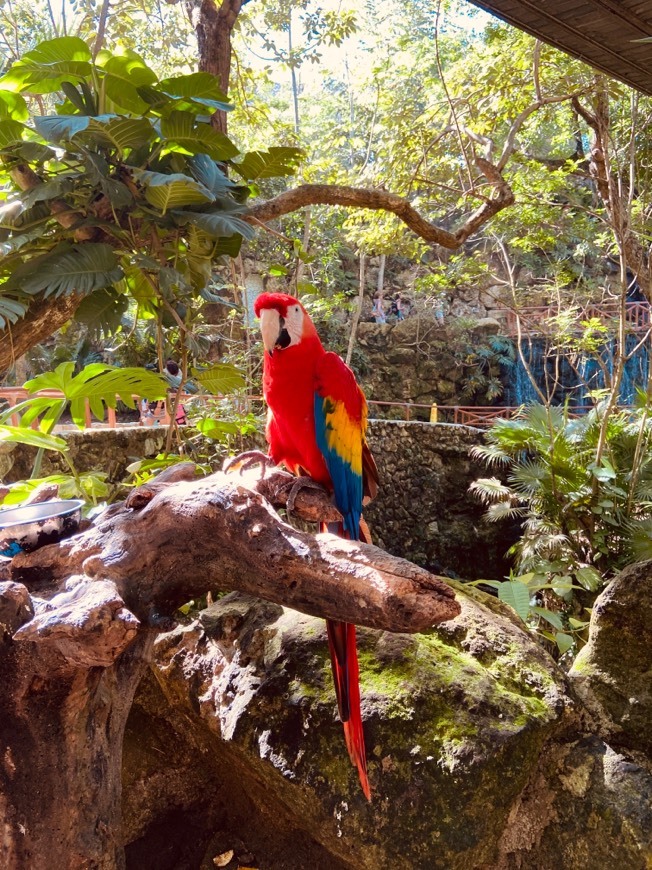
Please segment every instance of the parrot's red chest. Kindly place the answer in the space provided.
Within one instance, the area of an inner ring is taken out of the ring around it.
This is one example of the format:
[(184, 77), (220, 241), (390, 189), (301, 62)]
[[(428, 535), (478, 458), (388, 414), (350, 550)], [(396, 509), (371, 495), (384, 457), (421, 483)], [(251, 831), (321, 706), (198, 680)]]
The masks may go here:
[(276, 352), (271, 358), (266, 354), (263, 382), (263, 393), (269, 409), (266, 433), (270, 448), (270, 454), (275, 463), (283, 463), (295, 473), (300, 468), (312, 478), (326, 486), (330, 486), (331, 479), (323, 457), (317, 445), (315, 434), (314, 399), (317, 361), (324, 352), (322, 345), (306, 346), (302, 345)]

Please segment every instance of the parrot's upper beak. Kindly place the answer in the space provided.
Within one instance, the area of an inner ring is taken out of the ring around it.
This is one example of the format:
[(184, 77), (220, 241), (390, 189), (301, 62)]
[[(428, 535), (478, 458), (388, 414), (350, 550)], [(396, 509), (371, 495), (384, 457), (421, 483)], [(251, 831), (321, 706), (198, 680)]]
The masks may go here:
[(261, 332), (263, 344), (266, 351), (272, 356), (275, 350), (284, 348), (288, 346), (290, 342), (290, 337), (285, 326), (285, 322), (276, 309), (263, 309), (260, 313)]

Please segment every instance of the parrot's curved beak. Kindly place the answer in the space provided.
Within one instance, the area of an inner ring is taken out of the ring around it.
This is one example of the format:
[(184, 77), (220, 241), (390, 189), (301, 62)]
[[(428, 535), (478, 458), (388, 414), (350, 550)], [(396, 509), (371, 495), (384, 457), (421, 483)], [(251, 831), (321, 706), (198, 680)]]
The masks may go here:
[(290, 337), (285, 326), (285, 322), (276, 309), (263, 309), (260, 313), (261, 334), (264, 347), (271, 357), (276, 349), (282, 349), (288, 346), (290, 342)]

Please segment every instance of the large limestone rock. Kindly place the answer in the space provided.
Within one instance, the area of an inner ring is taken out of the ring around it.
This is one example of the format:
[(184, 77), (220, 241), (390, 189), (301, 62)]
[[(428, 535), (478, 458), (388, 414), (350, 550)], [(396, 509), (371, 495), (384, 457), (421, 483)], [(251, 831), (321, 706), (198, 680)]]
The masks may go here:
[[(458, 586), (462, 616), (424, 635), (414, 636), (359, 630), (363, 709), (373, 800), (367, 804), (348, 760), (335, 710), (323, 621), (232, 593), (199, 614), (199, 619), (162, 637), (157, 644), (155, 669), (136, 700), (125, 738), (125, 815), (128, 867), (140, 870), (208, 870), (217, 865), (275, 870), (342, 870), (386, 867), (415, 870), (598, 870), (647, 870), (652, 860), (652, 774), (641, 758), (605, 743), (590, 712), (575, 697), (568, 680), (504, 605), (470, 587)], [(650, 574), (650, 566), (623, 575), (605, 598), (599, 619), (615, 605), (617, 590)]]
[(630, 566), (618, 575), (600, 595), (594, 606), (588, 643), (579, 654), (571, 671), (571, 676), (578, 692), (587, 706), (597, 717), (603, 734), (608, 735), (611, 745), (645, 753), (652, 761), (652, 560)]
[[(211, 794), (208, 830), (219, 828), (220, 849), (234, 842), (255, 855), (257, 867), (281, 868), (468, 868), (492, 866), (512, 807), (524, 788), (548, 737), (573, 717), (566, 681), (538, 645), (523, 632), (509, 611), (479, 591), (462, 595), (463, 616), (424, 635), (411, 636), (359, 630), (363, 707), (373, 801), (365, 801), (344, 747), (341, 725), (337, 721), (323, 621), (232, 593), (202, 613), (198, 622), (176, 630), (157, 643), (157, 689), (151, 685), (139, 700), (126, 740), (126, 815), (131, 857), (152, 852), (150, 827), (156, 819), (197, 809), (202, 794)], [(164, 719), (175, 729), (168, 747), (160, 743)], [(159, 758), (147, 747), (150, 728), (162, 752)]]

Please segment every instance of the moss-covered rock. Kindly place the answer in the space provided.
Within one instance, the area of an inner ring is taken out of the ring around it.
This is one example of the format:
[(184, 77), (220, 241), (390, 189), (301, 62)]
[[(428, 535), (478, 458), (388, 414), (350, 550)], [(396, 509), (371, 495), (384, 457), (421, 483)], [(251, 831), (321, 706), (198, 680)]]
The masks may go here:
[(598, 598), (593, 609), (588, 643), (579, 654), (570, 673), (573, 682), (586, 705), (597, 717), (604, 735), (608, 735), (612, 745), (643, 752), (652, 760), (652, 560), (627, 567), (613, 580)]
[[(255, 852), (258, 867), (447, 868), (491, 867), (511, 809), (527, 782), (547, 737), (572, 715), (565, 678), (505, 607), (477, 591), (461, 595), (462, 616), (426, 634), (414, 636), (359, 630), (363, 714), (373, 800), (367, 804), (349, 761), (337, 717), (323, 621), (232, 593), (204, 612), (198, 622), (169, 634), (157, 644), (158, 683), (180, 719), (201, 735), (204, 757), (218, 758), (229, 788), (225, 812), (232, 833)], [(126, 787), (127, 813), (140, 818), (140, 831), (131, 826), (132, 836), (146, 836), (142, 781), (133, 756)], [(293, 850), (298, 849), (308, 863), (299, 862)], [(146, 703), (147, 715), (162, 715)]]

